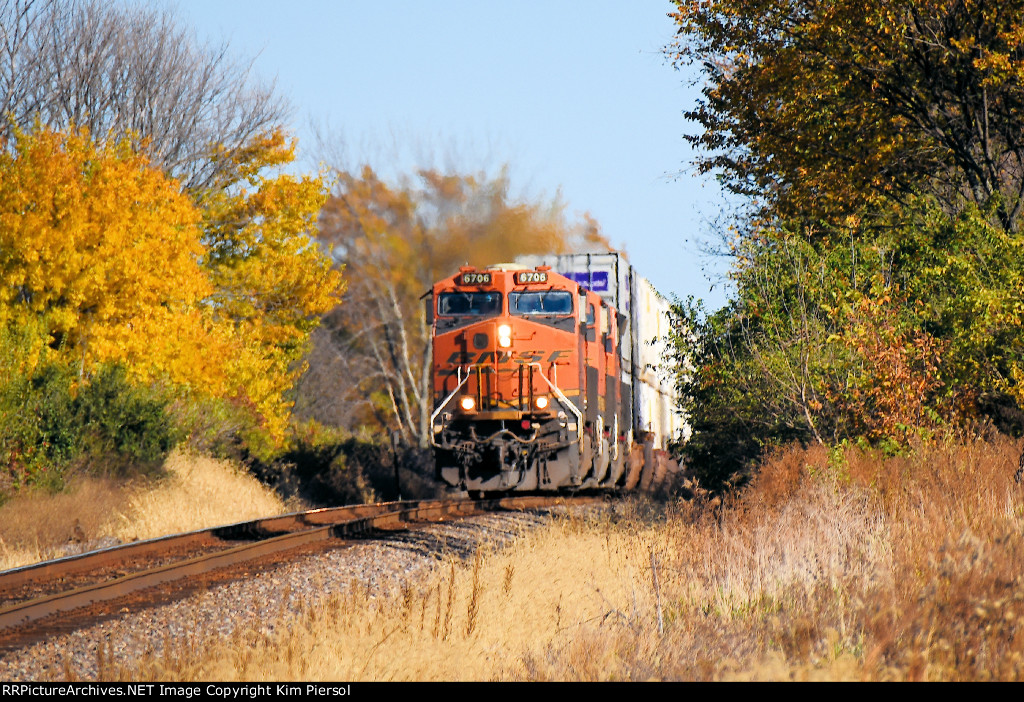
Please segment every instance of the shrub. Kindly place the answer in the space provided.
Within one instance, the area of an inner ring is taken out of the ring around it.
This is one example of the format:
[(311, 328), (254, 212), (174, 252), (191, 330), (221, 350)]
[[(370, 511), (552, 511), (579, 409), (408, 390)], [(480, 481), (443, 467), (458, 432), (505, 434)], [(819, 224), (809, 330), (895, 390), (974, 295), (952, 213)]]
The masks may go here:
[(119, 366), (109, 366), (102, 369), (88, 384), (81, 388), (71, 407), (73, 419), (77, 421), (80, 453), (98, 471), (118, 475), (126, 475), (136, 472), (148, 472), (158, 467), (179, 441), (180, 435), (167, 411), (168, 402), (157, 391), (131, 385), (127, 380), (124, 369)]
[(386, 438), (374, 433), (352, 434), (345, 430), (311, 422), (292, 426), (287, 446), (270, 455), (254, 450), (244, 441), (239, 445), (246, 453), (244, 459), (253, 473), (265, 483), (272, 486), (285, 498), (296, 498), (313, 505), (331, 506), (378, 500), (383, 501), (438, 497), (442, 490), (433, 477), (433, 465), (429, 451), (403, 445), (393, 446)]
[(0, 386), (0, 495), (8, 495), (29, 485), (55, 490), (63, 489), (70, 470), (80, 467), (94, 473), (122, 477), (155, 471), (178, 442), (180, 435), (167, 411), (167, 400), (156, 390), (131, 385), (123, 368), (116, 366), (103, 367), (90, 378), (82, 379), (66, 365), (45, 361), (30, 372), (8, 376)]

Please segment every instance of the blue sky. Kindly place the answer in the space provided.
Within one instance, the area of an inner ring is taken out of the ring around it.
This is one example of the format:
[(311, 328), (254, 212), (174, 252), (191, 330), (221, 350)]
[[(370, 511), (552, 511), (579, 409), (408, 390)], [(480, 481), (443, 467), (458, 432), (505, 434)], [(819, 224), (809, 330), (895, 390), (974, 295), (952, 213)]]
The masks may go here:
[(681, 115), (694, 104), (697, 88), (665, 61), (660, 49), (674, 37), (669, 2), (582, 2), (520, 0), (504, 3), (445, 1), (413, 3), (293, 0), (180, 0), (174, 3), (182, 20), (194, 26), (201, 38), (228, 41), (236, 58), (256, 58), (254, 68), (291, 100), (296, 109), (292, 123), (304, 159), (313, 165), (325, 157), (313, 134), (325, 134), (333, 150), (331, 160), (351, 168), (366, 161), (385, 176), (397, 176), (421, 166), (453, 167), (461, 171), (496, 170), (507, 163), (514, 189), (528, 198), (561, 196), (570, 214), (590, 212), (614, 244), (623, 246), (635, 267), (665, 295), (704, 297), (714, 308), (725, 301), (721, 279), (727, 262), (702, 256), (699, 241), (714, 236), (710, 223), (724, 200), (713, 178), (694, 178), (688, 163), (693, 156), (682, 135), (695, 129)]

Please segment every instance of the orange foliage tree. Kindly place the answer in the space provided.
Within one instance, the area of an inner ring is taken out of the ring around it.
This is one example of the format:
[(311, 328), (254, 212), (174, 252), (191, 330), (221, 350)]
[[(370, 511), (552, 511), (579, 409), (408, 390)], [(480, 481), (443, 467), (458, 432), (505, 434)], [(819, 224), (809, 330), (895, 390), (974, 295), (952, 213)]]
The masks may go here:
[(842, 305), (841, 342), (851, 351), (848, 372), (841, 383), (834, 383), (824, 391), (829, 402), (847, 416), (850, 431), (871, 441), (907, 442), (918, 429), (934, 429), (943, 423), (942, 417), (958, 418), (963, 407), (954, 406), (951, 398), (935, 397), (943, 383), (940, 371), (943, 352), (949, 347), (948, 341), (937, 339), (906, 318), (907, 302), (898, 290), (886, 290), (878, 284), (871, 294), (858, 295), (854, 302)]
[(213, 289), (198, 263), (205, 250), (200, 242), (199, 213), (175, 185), (124, 145), (96, 145), (84, 131), (58, 132), (40, 128), (29, 134), (19, 134), (14, 150), (0, 154), (0, 272), (0, 322), (7, 327), (24, 327), (43, 316), (48, 345), (64, 358), (76, 362), (84, 375), (99, 362), (123, 362), (142, 380), (165, 377), (177, 383), (224, 390), (226, 371), (206, 350), (219, 341), (201, 306)]

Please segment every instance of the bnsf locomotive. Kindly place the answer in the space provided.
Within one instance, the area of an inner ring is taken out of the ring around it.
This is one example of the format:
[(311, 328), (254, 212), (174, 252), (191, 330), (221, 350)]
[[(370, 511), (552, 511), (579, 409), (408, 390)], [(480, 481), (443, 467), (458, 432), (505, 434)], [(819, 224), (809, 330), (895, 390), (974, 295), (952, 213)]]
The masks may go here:
[[(481, 269), (467, 267), (434, 285), (426, 307), (433, 343), (431, 436), (438, 477), (448, 485), (479, 493), (610, 487), (636, 483), (644, 451), (634, 451), (634, 443), (647, 446), (647, 455), (684, 428), (676, 415), (671, 382), (652, 382), (649, 365), (638, 363), (646, 350), (638, 337), (646, 319), (636, 289), (646, 284), (616, 254), (586, 255), (587, 269), (604, 266), (606, 270), (568, 271), (582, 261), (581, 255), (555, 258), (562, 274), (544, 262), (503, 264)], [(659, 317), (656, 331), (665, 332)]]

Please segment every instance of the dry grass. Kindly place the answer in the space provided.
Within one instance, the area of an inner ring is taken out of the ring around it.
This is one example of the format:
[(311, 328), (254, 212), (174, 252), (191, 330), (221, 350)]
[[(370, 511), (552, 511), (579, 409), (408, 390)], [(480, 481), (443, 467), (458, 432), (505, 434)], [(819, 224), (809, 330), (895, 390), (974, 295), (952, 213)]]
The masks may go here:
[(227, 462), (175, 453), (166, 460), (167, 475), (160, 479), (131, 483), (88, 477), (77, 478), (67, 492), (57, 494), (33, 493), (17, 497), (0, 507), (0, 570), (78, 552), (84, 548), (153, 537), (239, 521), (284, 512), (285, 506), (277, 495)]
[(132, 491), (123, 509), (118, 512), (108, 524), (113, 536), (121, 540), (143, 539), (263, 517), (285, 512), (285, 505), (278, 495), (228, 462), (176, 453), (169, 458), (165, 466), (170, 476), (156, 485)]
[[(167, 658), (144, 662), (140, 676), (159, 679), (228, 679), (277, 680), (291, 678), (401, 680), (485, 680), (503, 676), (529, 677), (529, 668), (515, 660), (523, 653), (542, 657), (548, 648), (569, 645), (581, 630), (627, 614), (608, 615), (612, 601), (631, 602), (637, 574), (631, 563), (622, 577), (606, 582), (598, 579), (609, 562), (633, 551), (635, 536), (618, 536), (601, 529), (593, 533), (577, 522), (562, 521), (539, 533), (519, 540), (515, 546), (498, 552), (482, 550), (468, 562), (448, 561), (438, 569), (436, 578), (420, 587), (411, 584), (398, 595), (387, 597), (354, 585), (347, 595), (310, 610), (289, 624), (286, 638), (272, 641), (250, 630), (227, 643), (201, 642)], [(595, 553), (609, 546), (616, 552), (599, 564), (579, 559), (572, 549), (585, 548)]]
[(110, 515), (122, 507), (125, 497), (125, 489), (112, 480), (97, 478), (76, 478), (70, 485), (68, 491), (56, 494), (38, 493), (23, 494), (0, 506), (0, 570), (11, 568), (76, 552), (82, 541), (98, 539), (105, 534)]
[(271, 639), (251, 631), (226, 642), (202, 642), (119, 675), (161, 679), (520, 680), (637, 680), (660, 679), (749, 680), (1019, 680), (1024, 674), (1024, 488), (1012, 481), (1019, 448), (1008, 440), (919, 447), (910, 457), (886, 459), (851, 450), (839, 455), (818, 449), (788, 451), (769, 462), (754, 486), (723, 507), (688, 503), (660, 506), (637, 500), (593, 520), (566, 519), (529, 534), (502, 551), (481, 550), (470, 562), (448, 562), (432, 580), (393, 596), (361, 589), (286, 623), (287, 634)]

